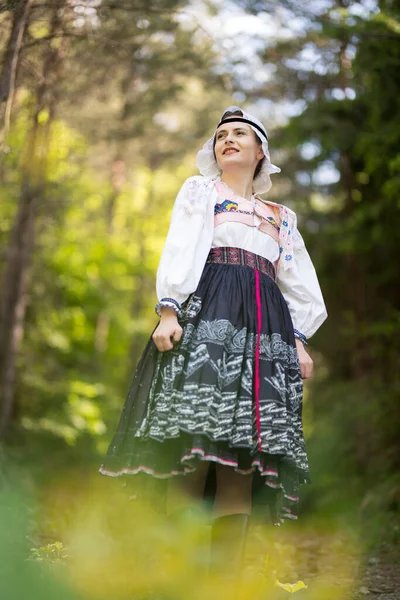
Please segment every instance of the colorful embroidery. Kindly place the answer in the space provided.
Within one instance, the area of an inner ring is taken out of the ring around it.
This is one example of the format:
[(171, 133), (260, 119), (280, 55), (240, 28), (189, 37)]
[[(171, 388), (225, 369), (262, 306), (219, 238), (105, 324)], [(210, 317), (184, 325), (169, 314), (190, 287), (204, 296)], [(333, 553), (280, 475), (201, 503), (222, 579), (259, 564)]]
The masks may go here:
[(238, 208), (238, 203), (232, 201), (227, 199), (225, 199), (222, 203), (216, 204), (215, 205), (214, 210), (214, 214), (219, 214), (225, 212), (230, 212), (234, 211), (236, 212)]
[(243, 249), (232, 247), (220, 247), (216, 248), (211, 248), (206, 263), (224, 263), (240, 265), (247, 265), (262, 272), (275, 280), (276, 276), (276, 272), (275, 265), (266, 258)]
[(267, 218), (274, 227), (279, 231), (280, 231), (280, 227), (278, 225), (276, 221), (273, 217), (269, 216), (271, 217), (267, 217)]
[[(280, 239), (280, 246), (284, 249), (279, 252), (284, 255), (284, 271), (293, 267), (294, 260), (292, 238), (292, 231), (294, 222), (292, 217), (290, 216), (289, 211), (286, 207), (282, 205), (282, 222), (279, 239)], [(289, 228), (289, 220), (291, 225), (291, 228)]]

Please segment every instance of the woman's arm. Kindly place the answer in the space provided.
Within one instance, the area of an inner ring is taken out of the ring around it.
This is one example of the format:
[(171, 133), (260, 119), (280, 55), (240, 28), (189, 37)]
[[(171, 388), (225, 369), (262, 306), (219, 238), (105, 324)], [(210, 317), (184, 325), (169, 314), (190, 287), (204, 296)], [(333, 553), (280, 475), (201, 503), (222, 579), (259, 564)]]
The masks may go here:
[(327, 318), (327, 311), (315, 269), (302, 237), (297, 227), (297, 219), (294, 213), (291, 229), (293, 254), (293, 261), (290, 268), (285, 270), (280, 263), (276, 282), (286, 300), (292, 319), (296, 340), (296, 345), (302, 370), (303, 379), (312, 375), (312, 360), (304, 348), (308, 340), (317, 330)]
[(177, 319), (181, 312), (181, 305), (196, 289), (202, 273), (212, 243), (213, 231), (213, 212), (210, 201), (210, 189), (204, 177), (191, 177), (185, 181), (176, 198), (171, 217), (170, 225), (157, 272), (156, 285), (158, 301), (155, 307), (156, 312), (161, 318), (160, 323), (153, 335), (153, 339), (161, 352), (173, 348), (173, 342), (179, 341), (182, 331)]
[(210, 208), (210, 189), (203, 177), (195, 176), (186, 180), (179, 191), (173, 209), (169, 229), (158, 267), (156, 282), (156, 288), (159, 301), (156, 307), (157, 313), (162, 306), (171, 306), (179, 314), (181, 304), (197, 287), (212, 243), (213, 231), (213, 214)]

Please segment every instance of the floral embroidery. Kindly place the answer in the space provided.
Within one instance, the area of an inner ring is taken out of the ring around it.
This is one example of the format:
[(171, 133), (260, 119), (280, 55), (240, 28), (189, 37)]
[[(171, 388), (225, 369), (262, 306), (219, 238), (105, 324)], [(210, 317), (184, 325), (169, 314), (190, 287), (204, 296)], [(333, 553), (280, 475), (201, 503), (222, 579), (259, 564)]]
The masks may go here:
[(221, 203), (219, 203), (215, 204), (214, 210), (214, 214), (219, 214), (223, 212), (228, 212), (237, 211), (238, 207), (238, 203), (234, 202), (231, 200), (226, 199)]
[(270, 216), (268, 217), (267, 218), (274, 227), (279, 231), (280, 229), (276, 221), (273, 217)]
[(285, 271), (293, 267), (295, 260), (295, 256), (293, 252), (293, 244), (292, 240), (297, 241), (296, 215), (292, 210), (283, 205), (268, 201), (265, 201), (255, 195), (253, 200), (278, 208), (280, 212), (280, 228), (274, 217), (266, 216), (262, 214), (262, 212), (257, 210), (257, 205), (254, 201), (254, 207), (252, 212), (239, 209), (239, 203), (234, 202), (233, 200), (225, 199), (220, 203), (214, 205), (214, 213), (215, 215), (227, 212), (250, 214), (254, 214), (263, 221), (268, 223), (278, 231), (279, 237), (279, 253), (284, 256), (283, 268)]
[(294, 261), (292, 238), (292, 230), (294, 230), (295, 222), (295, 215), (290, 213), (288, 208), (284, 206), (281, 207), (282, 215), (282, 224), (280, 232), (280, 245), (283, 249), (279, 252), (284, 254), (284, 270), (292, 268)]

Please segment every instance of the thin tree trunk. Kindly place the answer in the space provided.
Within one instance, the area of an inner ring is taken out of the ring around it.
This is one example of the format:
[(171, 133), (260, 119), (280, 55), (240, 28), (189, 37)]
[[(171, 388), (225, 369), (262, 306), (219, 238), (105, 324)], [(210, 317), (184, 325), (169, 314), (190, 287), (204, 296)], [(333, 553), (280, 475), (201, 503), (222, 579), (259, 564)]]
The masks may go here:
[[(136, 229), (135, 238), (139, 248), (139, 265), (141, 265), (141, 271), (136, 277), (137, 287), (132, 299), (131, 308), (132, 317), (140, 320), (140, 316), (148, 305), (153, 285), (143, 267), (146, 262), (146, 237), (144, 233), (144, 228), (145, 220), (149, 218), (148, 208), (144, 207), (140, 216), (134, 220)], [(143, 350), (145, 338), (139, 334), (133, 337), (130, 348), (130, 353), (133, 363), (137, 362)], [(147, 206), (152, 206), (154, 201), (154, 191), (153, 181), (150, 179), (148, 191)]]
[[(106, 214), (107, 232), (110, 237), (113, 232), (113, 222), (117, 198), (120, 194), (123, 186), (126, 180), (126, 166), (121, 155), (123, 154), (119, 148), (111, 166), (111, 183), (112, 189), (106, 207)], [(105, 352), (107, 349), (110, 324), (109, 312), (106, 307), (98, 313), (96, 322), (95, 339), (95, 348), (98, 353)]]
[[(8, 431), (15, 409), (15, 383), (17, 358), (24, 331), (25, 316), (30, 285), (32, 259), (35, 242), (35, 222), (40, 201), (43, 196), (47, 165), (45, 158), (50, 138), (51, 125), (54, 118), (55, 106), (57, 101), (56, 84), (60, 74), (65, 47), (62, 43), (59, 48), (49, 50), (43, 68), (43, 80), (37, 91), (36, 109), (33, 118), (33, 125), (28, 137), (22, 169), (23, 173), (19, 205), (8, 248), (0, 300), (0, 437), (4, 437)], [(39, 116), (45, 105), (49, 111), (49, 117), (45, 126), (39, 124)], [(55, 15), (52, 22), (52, 32), (60, 30), (62, 16)]]
[[(111, 174), (110, 178), (111, 186), (111, 192), (106, 204), (106, 215), (107, 233), (110, 237), (113, 232), (113, 221), (115, 210), (117, 200), (126, 181), (126, 165), (124, 161), (124, 157), (123, 144), (121, 143), (117, 148), (114, 158), (111, 165)], [(97, 316), (95, 336), (95, 347), (97, 352), (105, 352), (107, 348), (110, 323), (109, 313), (107, 309), (101, 309)], [(132, 62), (129, 75), (125, 79), (121, 87), (125, 100), (124, 104), (120, 112), (119, 118), (122, 124), (127, 116), (127, 111), (129, 104), (129, 86), (132, 79), (133, 66)]]
[[(360, 381), (365, 377), (366, 371), (368, 348), (361, 334), (362, 328), (367, 318), (367, 306), (366, 281), (359, 255), (355, 251), (351, 251), (344, 259), (344, 266), (348, 281), (347, 298), (348, 305), (354, 317), (354, 339), (350, 366), (351, 380)], [(356, 421), (354, 434), (355, 442), (355, 457), (360, 470), (365, 470), (368, 466), (370, 459), (370, 450), (371, 428), (370, 421), (363, 416), (363, 404), (365, 400), (365, 396), (359, 395), (356, 399), (354, 408), (361, 417)], [(352, 167), (351, 156), (346, 152), (341, 153), (341, 172), (345, 196), (344, 208), (342, 216), (347, 219), (353, 217), (355, 210), (355, 204), (353, 198), (353, 192), (356, 186), (354, 173)], [(351, 67), (346, 52), (349, 41), (344, 33), (339, 52), (340, 82), (343, 93), (347, 98), (348, 73)], [(346, 8), (347, 3), (343, 0), (336, 0), (340, 8)]]
[(31, 187), (27, 180), (23, 190), (18, 214), (13, 233), (10, 249), (10, 257), (4, 278), (4, 290), (9, 286), (8, 302), (4, 303), (7, 310), (3, 310), (2, 319), (3, 324), (2, 339), (2, 364), (3, 368), (1, 384), (1, 405), (0, 436), (2, 437), (7, 431), (12, 415), (14, 400), (14, 389), (16, 368), (16, 357), (23, 337), (25, 317), (30, 279), (30, 270), (31, 260), (34, 244), (34, 226), (39, 197), (39, 190)]
[(11, 31), (0, 76), (0, 105), (6, 100), (6, 104), (4, 118), (4, 126), (2, 134), (2, 143), (6, 144), (10, 124), (11, 112), (15, 89), (17, 72), (22, 44), (31, 7), (34, 0), (19, 0), (15, 8)]

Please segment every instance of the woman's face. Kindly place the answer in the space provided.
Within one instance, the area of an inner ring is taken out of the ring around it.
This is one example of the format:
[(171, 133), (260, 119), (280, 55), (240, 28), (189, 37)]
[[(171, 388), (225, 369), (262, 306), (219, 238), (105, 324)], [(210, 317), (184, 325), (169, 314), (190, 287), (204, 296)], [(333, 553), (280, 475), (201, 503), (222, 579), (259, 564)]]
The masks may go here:
[(215, 153), (217, 162), (222, 171), (226, 171), (239, 168), (242, 169), (246, 167), (254, 173), (257, 164), (264, 156), (262, 148), (257, 142), (254, 131), (248, 124), (235, 121), (236, 122), (226, 123), (221, 125), (216, 132)]

